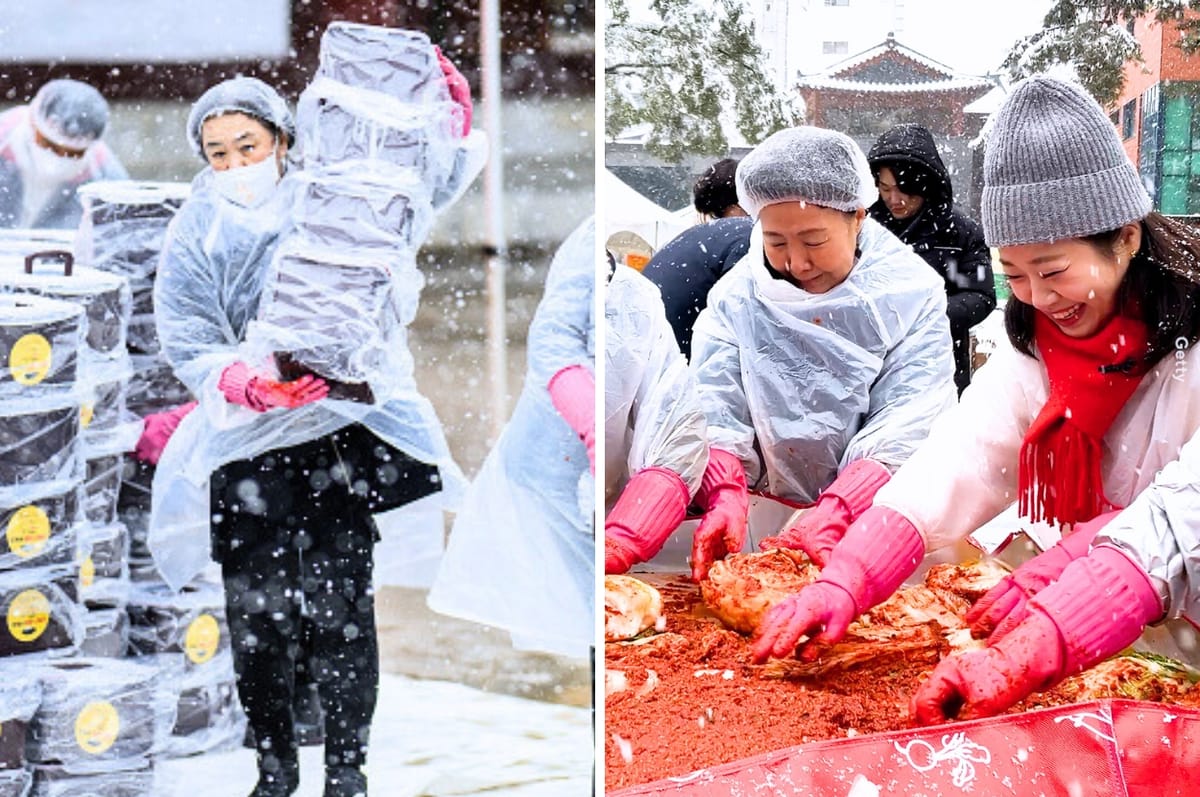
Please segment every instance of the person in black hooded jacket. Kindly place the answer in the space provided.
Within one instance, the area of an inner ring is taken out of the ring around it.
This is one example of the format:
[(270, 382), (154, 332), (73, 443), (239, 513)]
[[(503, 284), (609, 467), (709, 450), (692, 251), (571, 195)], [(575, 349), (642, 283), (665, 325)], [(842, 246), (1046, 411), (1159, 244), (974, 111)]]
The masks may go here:
[(960, 395), (971, 380), (969, 329), (981, 321), (996, 307), (991, 256), (981, 228), (976, 222), (954, 209), (951, 180), (930, 132), (918, 124), (904, 124), (892, 128), (883, 134), (871, 148), (867, 157), (881, 197), (869, 209), (869, 214), (908, 245), (940, 274), (945, 282), (955, 361), (955, 381)]

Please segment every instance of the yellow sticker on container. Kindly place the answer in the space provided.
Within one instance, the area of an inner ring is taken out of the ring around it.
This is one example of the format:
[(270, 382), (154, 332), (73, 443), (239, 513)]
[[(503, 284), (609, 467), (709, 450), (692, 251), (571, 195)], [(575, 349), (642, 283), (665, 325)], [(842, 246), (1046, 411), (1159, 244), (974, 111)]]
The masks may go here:
[(6, 539), (9, 550), (21, 558), (26, 559), (36, 556), (44, 550), (49, 539), (51, 530), (49, 518), (41, 508), (34, 505), (20, 507), (10, 518), (6, 530)]
[(83, 588), (90, 588), (93, 584), (95, 580), (95, 566), (92, 558), (90, 555), (82, 562), (80, 570), (80, 582)]
[(94, 417), (94, 405), (91, 403), (86, 403), (81, 406), (80, 413), (81, 428), (86, 429), (92, 421)]
[(36, 640), (45, 630), (49, 623), (51, 606), (48, 598), (36, 589), (27, 589), (18, 594), (10, 604), (6, 617), (9, 632), (19, 642), (30, 642)]
[(23, 336), (14, 343), (9, 354), (9, 368), (14, 380), (23, 385), (36, 385), (46, 378), (49, 373), (52, 362), (52, 348), (48, 340), (40, 334), (31, 333)]
[(189, 624), (185, 637), (185, 652), (187, 656), (193, 663), (202, 664), (212, 659), (216, 653), (220, 639), (220, 629), (217, 621), (211, 614), (202, 614)]
[(106, 752), (115, 743), (120, 731), (120, 718), (114, 706), (106, 701), (93, 701), (84, 706), (77, 716), (75, 723), (75, 737), (80, 748), (90, 754), (96, 755)]

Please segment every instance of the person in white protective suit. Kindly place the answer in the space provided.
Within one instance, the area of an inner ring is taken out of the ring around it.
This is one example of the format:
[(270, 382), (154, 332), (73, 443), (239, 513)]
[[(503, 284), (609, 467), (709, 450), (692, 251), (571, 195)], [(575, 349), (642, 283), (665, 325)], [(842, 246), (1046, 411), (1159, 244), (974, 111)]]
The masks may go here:
[(651, 560), (686, 516), (686, 510), (699, 487), (707, 461), (706, 425), (694, 378), (676, 342), (657, 287), (634, 269), (612, 264), (605, 294), (605, 364), (604, 411), (605, 417), (604, 480), (606, 504), (612, 503), (605, 516), (605, 574), (626, 573), (634, 564)]
[(118, 158), (102, 139), (109, 120), (109, 105), (94, 87), (76, 80), (58, 79), (43, 84), (30, 104), (9, 109), (0, 115), (0, 228), (55, 228), (70, 229), (78, 226), (83, 211), (76, 191), (80, 186), (93, 181), (126, 179), (128, 174)]
[(544, 290), (527, 334), (527, 369), (523, 388), (513, 415), (485, 460), (455, 520), (439, 570), (426, 601), (437, 612), (508, 630), (517, 649), (540, 651), (580, 659), (587, 658), (594, 644), (595, 540), (594, 528), (595, 388), (595, 332), (593, 300), (597, 275), (594, 217), (589, 217), (570, 234), (552, 258)]
[(958, 406), (936, 423), (928, 439), (875, 496), (875, 505), (852, 525), (815, 584), (776, 606), (763, 621), (755, 648), (756, 659), (791, 656), (803, 636), (811, 638), (800, 655), (810, 657), (842, 636), (852, 619), (892, 595), (929, 552), (958, 542), (1016, 501), (1020, 515), (1064, 529), (1066, 537), (1016, 570), (974, 604), (966, 619), (987, 647), (945, 658), (912, 697), (911, 714), (919, 724), (994, 715), (1127, 647), (1149, 624), (1183, 615), (1200, 621), (1200, 441), (1200, 233), (1157, 214), (1105, 111), (1080, 85), (1036, 75), (1017, 85), (995, 116), (985, 155), (982, 219), (987, 243), (996, 247), (1013, 295), (1005, 309), (1008, 339), (977, 373)]
[(451, 497), (465, 486), (431, 405), (418, 393), (411, 368), (391, 370), (384, 381), (372, 382), (375, 404), (327, 399), (327, 384), (310, 374), (290, 382), (279, 381), (271, 360), (245, 344), (247, 327), (255, 317), (271, 257), (290, 222), (292, 193), (286, 154), (296, 135), (287, 103), (270, 87), (257, 79), (237, 78), (216, 85), (195, 102), (188, 120), (188, 139), (208, 165), (194, 180), (191, 195), (168, 228), (155, 286), (156, 329), (174, 373), (198, 399), (198, 407), (175, 421), (176, 429), (166, 434), (153, 486), (149, 546), (159, 569), (172, 588), (181, 588), (213, 558), (221, 564), (239, 695), (254, 734), (260, 769), (254, 797), (290, 795), (298, 788), (299, 770), (292, 715), (295, 666), (302, 639), (310, 676), (317, 684), (325, 719), (326, 797), (366, 794), (365, 760), (379, 677), (372, 583), (372, 553), (378, 534), (372, 515), (438, 492)]
[(865, 156), (849, 136), (814, 126), (778, 131), (758, 145), (737, 165), (736, 182), (741, 206), (756, 220), (748, 255), (717, 283), (695, 325), (692, 360), (708, 425), (709, 461), (696, 502), (706, 512), (693, 538), (692, 576), (699, 581), (714, 560), (743, 549), (747, 532), (748, 488), (793, 506), (813, 506), (792, 516), (777, 536), (762, 541), (760, 546), (800, 548), (820, 564), (849, 524), (869, 506), (873, 495), (924, 439), (936, 417), (956, 402), (951, 344), (943, 286), (921, 258), (865, 214), (877, 193)]

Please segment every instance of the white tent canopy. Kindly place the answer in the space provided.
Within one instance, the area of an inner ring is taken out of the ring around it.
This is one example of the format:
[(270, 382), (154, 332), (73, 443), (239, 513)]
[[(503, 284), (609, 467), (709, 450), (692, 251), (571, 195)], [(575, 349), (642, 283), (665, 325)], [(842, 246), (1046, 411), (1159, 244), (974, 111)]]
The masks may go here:
[(633, 232), (651, 245), (655, 251), (695, 222), (690, 218), (683, 218), (678, 214), (663, 208), (639, 193), (607, 169), (605, 169), (599, 195), (604, 197), (605, 239), (618, 232)]

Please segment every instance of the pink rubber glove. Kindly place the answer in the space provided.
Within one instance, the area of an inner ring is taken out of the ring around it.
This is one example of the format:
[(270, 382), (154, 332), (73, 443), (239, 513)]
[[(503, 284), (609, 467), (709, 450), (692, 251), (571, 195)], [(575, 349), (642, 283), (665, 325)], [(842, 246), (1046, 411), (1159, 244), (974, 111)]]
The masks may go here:
[(850, 524), (869, 507), (876, 492), (890, 479), (891, 473), (887, 467), (873, 460), (863, 459), (849, 464), (822, 493), (813, 507), (798, 513), (795, 523), (784, 528), (779, 535), (762, 539), (759, 549), (765, 551), (775, 548), (788, 548), (803, 551), (818, 565), (823, 567), (833, 549), (845, 534)]
[(1008, 631), (1026, 616), (1028, 601), (1039, 591), (1056, 580), (1069, 563), (1086, 555), (1096, 534), (1118, 514), (1119, 510), (1098, 516), (1092, 520), (1079, 524), (1057, 544), (1019, 566), (975, 603), (965, 616), (973, 637), (984, 638), (1001, 630)]
[(684, 519), (690, 497), (688, 489), (677, 473), (659, 466), (641, 470), (631, 478), (605, 520), (605, 574), (619, 574), (627, 572), (633, 564), (650, 560), (659, 552), (666, 541)]
[(745, 542), (749, 505), (749, 498), (743, 465), (735, 454), (711, 447), (707, 464), (697, 496), (697, 503), (706, 510), (704, 516), (694, 535), (692, 551), (692, 577), (697, 582), (703, 579), (714, 561), (741, 550)]
[(1003, 712), (1033, 692), (1044, 690), (1116, 653), (1136, 640), (1146, 625), (1161, 618), (1164, 610), (1158, 595), (1145, 572), (1114, 547), (1101, 546), (1066, 567), (1057, 581), (1044, 588), (1030, 601), (1028, 614), (1012, 631), (983, 650), (951, 656), (941, 661), (912, 697), (910, 710), (915, 723), (924, 724), (990, 716)]
[(802, 660), (811, 661), (819, 657), (820, 645), (836, 643), (843, 637), (849, 624), (859, 615), (890, 596), (917, 567), (925, 553), (924, 539), (907, 518), (890, 508), (873, 506), (850, 526), (842, 543), (837, 546), (816, 582), (772, 608), (760, 625), (753, 648), (754, 661), (761, 664), (771, 657), (782, 658), (794, 655), (802, 636), (811, 638), (799, 655)]
[(169, 440), (184, 417), (197, 406), (197, 402), (190, 402), (174, 409), (145, 416), (142, 433), (135, 447), (134, 455), (140, 460), (156, 466)]
[(595, 385), (593, 373), (583, 365), (573, 365), (561, 369), (552, 376), (547, 387), (553, 405), (560, 415), (582, 440), (586, 448), (591, 473), (595, 475)]
[(235, 362), (223, 371), (218, 383), (218, 388), (229, 402), (241, 405), (261, 413), (274, 408), (294, 408), (326, 398), (329, 386), (323, 380), (311, 374), (290, 382), (280, 382), (255, 373), (245, 363)]
[(462, 134), (464, 138), (469, 134), (473, 115), (473, 106), (469, 83), (457, 68), (442, 52), (439, 47), (435, 45), (434, 49), (441, 69), (445, 77), (448, 90), (452, 100), (461, 106), (463, 113), (463, 121)]

